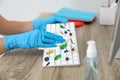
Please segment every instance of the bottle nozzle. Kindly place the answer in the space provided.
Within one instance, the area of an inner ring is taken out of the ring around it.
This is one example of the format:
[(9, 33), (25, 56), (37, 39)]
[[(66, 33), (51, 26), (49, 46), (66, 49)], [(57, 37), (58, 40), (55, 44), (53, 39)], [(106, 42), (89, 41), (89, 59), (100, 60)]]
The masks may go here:
[(93, 40), (87, 42), (88, 46), (87, 51), (87, 57), (92, 58), (96, 57), (97, 55), (97, 51), (95, 41), (91, 41)]

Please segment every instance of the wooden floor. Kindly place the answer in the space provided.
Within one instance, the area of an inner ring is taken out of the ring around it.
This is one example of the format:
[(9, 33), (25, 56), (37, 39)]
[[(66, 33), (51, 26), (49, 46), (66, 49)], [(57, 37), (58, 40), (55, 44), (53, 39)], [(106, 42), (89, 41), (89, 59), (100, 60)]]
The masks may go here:
[[(114, 59), (113, 63), (110, 65), (108, 65), (109, 51), (111, 43), (113, 32), (113, 27), (109, 26), (100, 26), (98, 20), (97, 18), (97, 21), (91, 24), (88, 24), (80, 28), (77, 28), (76, 30), (77, 36), (78, 46), (80, 57), (81, 64), (80, 66), (72, 67), (62, 67), (46, 68), (42, 68), (42, 54), (44, 52), (36, 49), (29, 49), (21, 50), (23, 49), (15, 50), (11, 51), (5, 54), (0, 60), (0, 80), (83, 80), (83, 68), (84, 70), (83, 60), (86, 54), (86, 50), (87, 46), (86, 42), (92, 39), (96, 41), (97, 48), (98, 52), (98, 55), (100, 59), (99, 68), (99, 80), (120, 80), (120, 60), (116, 59)], [(52, 14), (50, 14), (45, 13), (40, 16), (42, 18), (50, 16)]]

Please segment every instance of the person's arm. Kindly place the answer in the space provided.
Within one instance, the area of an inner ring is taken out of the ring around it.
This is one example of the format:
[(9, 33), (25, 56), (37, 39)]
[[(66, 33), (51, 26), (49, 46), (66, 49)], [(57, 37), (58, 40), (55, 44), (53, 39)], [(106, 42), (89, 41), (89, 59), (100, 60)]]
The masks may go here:
[(4, 43), (4, 38), (0, 38), (0, 55), (5, 52), (6, 52), (6, 49)]
[(23, 22), (19, 21), (11, 21), (7, 20), (0, 15), (0, 34), (8, 35), (9, 34), (16, 34), (26, 32), (33, 30), (37, 30), (35, 29), (42, 30), (46, 30), (46, 26), (47, 24), (58, 23), (64, 23), (68, 22), (68, 20), (64, 18), (54, 16), (44, 19), (35, 19), (32, 21)]
[[(4, 34), (9, 36), (5, 36), (4, 38), (0, 38), (0, 54), (1, 54), (6, 51), (8, 51), (12, 49), (19, 48), (30, 48), (45, 47), (50, 47), (51, 45), (53, 46), (56, 44), (54, 44), (52, 39), (52, 41), (52, 43), (50, 43), (47, 45), (43, 44), (45, 41), (45, 43), (51, 42), (51, 41), (50, 39), (53, 38), (56, 39), (61, 40), (57, 37), (58, 38), (54, 37), (53, 37), (54, 35), (52, 34), (53, 35), (52, 38), (51, 35), (50, 37), (51, 33), (47, 33), (45, 32), (46, 30), (46, 25), (48, 24), (57, 23), (55, 22), (59, 23), (57, 22), (62, 23), (66, 23), (68, 20), (64, 18), (59, 17), (55, 17), (55, 16), (49, 18), (43, 19), (36, 19), (32, 21), (26, 22), (10, 21), (9, 21), (5, 19), (1, 16), (0, 17), (0, 34)], [(15, 35), (7, 35), (9, 34), (17, 34)], [(49, 39), (47, 39), (46, 38), (47, 35), (47, 38), (49, 38)], [(17, 33), (22, 33), (20, 34)], [(38, 34), (35, 33), (40, 33)], [(33, 32), (30, 32), (31, 31)], [(25, 33), (26, 32), (28, 33)]]
[(33, 30), (32, 29), (32, 21), (20, 22), (22, 21), (11, 21), (7, 20), (3, 17), (0, 15), (0, 34), (7, 35), (12, 34), (16, 34), (25, 32)]

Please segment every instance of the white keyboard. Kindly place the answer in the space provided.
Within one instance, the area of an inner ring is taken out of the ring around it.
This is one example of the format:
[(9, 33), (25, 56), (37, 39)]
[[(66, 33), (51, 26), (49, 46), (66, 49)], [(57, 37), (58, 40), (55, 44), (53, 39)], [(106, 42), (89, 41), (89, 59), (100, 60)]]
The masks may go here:
[(60, 66), (72, 66), (79, 65), (80, 63), (79, 55), (78, 50), (76, 36), (75, 30), (74, 23), (60, 23), (62, 24), (58, 23), (60, 24), (56, 23), (58, 24), (48, 24), (46, 27), (46, 31), (57, 34), (58, 35), (62, 36), (65, 40), (65, 42), (61, 44), (57, 45), (57, 47), (53, 48), (47, 48), (44, 50), (43, 59), (43, 67), (47, 67)]

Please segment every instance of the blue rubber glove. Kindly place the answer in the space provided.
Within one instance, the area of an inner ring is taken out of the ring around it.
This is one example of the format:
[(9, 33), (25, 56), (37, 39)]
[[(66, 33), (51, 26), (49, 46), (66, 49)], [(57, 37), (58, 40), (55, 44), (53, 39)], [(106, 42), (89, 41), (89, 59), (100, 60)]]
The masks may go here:
[(33, 30), (39, 29), (40, 30), (46, 30), (46, 26), (47, 24), (58, 23), (64, 23), (68, 22), (68, 19), (54, 16), (44, 19), (37, 19), (33, 20), (33, 25), (32, 23)]
[(33, 31), (20, 34), (5, 36), (4, 39), (4, 43), (7, 51), (9, 51), (13, 49), (20, 48), (35, 48), (40, 47), (45, 48), (52, 47), (56, 47), (56, 43), (61, 43), (65, 41), (61, 36), (55, 35), (55, 34), (44, 31), (37, 30), (33, 30)]

